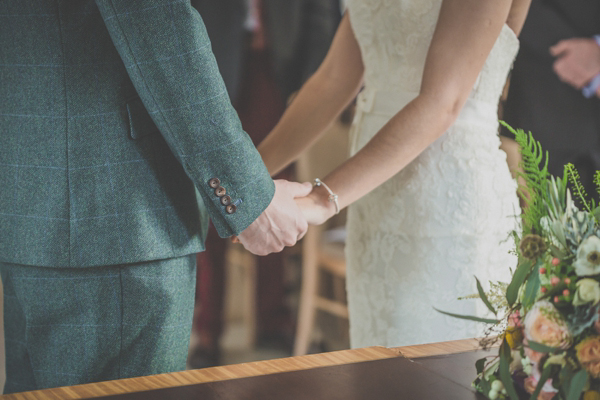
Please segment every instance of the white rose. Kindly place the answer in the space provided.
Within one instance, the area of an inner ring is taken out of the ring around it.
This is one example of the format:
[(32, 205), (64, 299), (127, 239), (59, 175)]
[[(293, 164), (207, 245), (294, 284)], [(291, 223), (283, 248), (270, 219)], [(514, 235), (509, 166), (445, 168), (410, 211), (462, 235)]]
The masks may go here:
[(586, 278), (582, 279), (576, 283), (577, 289), (574, 296), (573, 303), (574, 306), (579, 306), (584, 304), (591, 303), (594, 305), (600, 302), (600, 285), (595, 279)]
[(591, 235), (582, 242), (578, 248), (577, 253), (577, 258), (573, 265), (574, 268), (577, 275), (582, 276), (596, 275), (600, 273), (600, 238), (594, 235)]

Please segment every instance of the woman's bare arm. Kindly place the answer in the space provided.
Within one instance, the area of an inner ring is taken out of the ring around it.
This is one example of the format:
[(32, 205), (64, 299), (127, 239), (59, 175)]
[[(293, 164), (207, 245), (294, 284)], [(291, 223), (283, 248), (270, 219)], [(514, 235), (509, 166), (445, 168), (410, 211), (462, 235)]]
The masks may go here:
[(321, 66), (302, 88), (279, 122), (270, 134), (263, 140), (258, 149), (270, 173), (274, 175), (292, 162), (322, 134), (354, 98), (362, 85), (363, 65), (359, 47), (353, 32), (347, 14), (343, 19), (333, 41), (331, 48)]
[[(511, 12), (512, 0), (443, 0), (438, 22), (426, 61), (420, 94), (388, 122), (363, 149), (323, 179), (339, 197), (340, 208), (347, 206), (389, 179), (413, 160), (451, 126), (462, 109), (487, 58)], [(333, 205), (327, 201), (327, 192), (319, 188), (313, 191), (307, 203), (320, 204), (324, 214), (320, 217), (327, 219), (333, 212)], [(316, 219), (313, 223), (323, 222)]]

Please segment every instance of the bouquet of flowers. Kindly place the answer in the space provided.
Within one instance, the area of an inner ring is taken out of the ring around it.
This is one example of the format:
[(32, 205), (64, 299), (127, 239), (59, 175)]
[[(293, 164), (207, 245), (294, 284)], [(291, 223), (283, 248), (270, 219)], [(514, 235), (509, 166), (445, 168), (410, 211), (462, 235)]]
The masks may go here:
[[(547, 168), (547, 157), (532, 135), (505, 125), (514, 134), (521, 149), (524, 185), (520, 190), (527, 204), (522, 215), (522, 230), (514, 233), (518, 264), (512, 275), (512, 282), (502, 287), (502, 296), (485, 292), (477, 280), (478, 295), (495, 317), (489, 319), (445, 313), (452, 316), (489, 323), (489, 334), (485, 346), (490, 344), (492, 336), (501, 342), (497, 355), (480, 359), (476, 364), (478, 376), (474, 383), (475, 388), (490, 399), (519, 399), (518, 393), (528, 392), (528, 399), (600, 400), (600, 208), (586, 194), (577, 172), (572, 164), (566, 165), (563, 177), (559, 178), (549, 175)], [(600, 193), (600, 170), (594, 180)]]

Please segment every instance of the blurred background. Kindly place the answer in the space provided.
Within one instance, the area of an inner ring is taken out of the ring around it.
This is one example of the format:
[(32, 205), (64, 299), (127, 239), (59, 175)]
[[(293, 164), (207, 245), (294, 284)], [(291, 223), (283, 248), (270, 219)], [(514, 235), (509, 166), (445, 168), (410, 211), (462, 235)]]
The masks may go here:
[[(190, 369), (349, 348), (347, 310), (345, 301), (344, 218), (342, 213), (322, 227), (311, 227), (305, 238), (296, 246), (276, 255), (257, 257), (246, 252), (241, 246), (219, 238), (213, 228), (207, 241), (207, 251), (198, 255), (198, 273), (195, 316), (188, 360)], [(500, 116), (513, 126), (533, 132), (544, 148), (550, 151), (549, 169), (552, 174), (561, 175), (564, 163), (574, 162), (589, 193), (595, 193), (593, 174), (600, 166), (600, 36), (600, 3), (596, 0), (533, 0), (528, 18), (520, 38), (521, 47), (501, 103)], [(344, 6), (341, 0), (190, 0), (204, 19), (218, 63), (231, 99), (239, 114), (244, 128), (257, 144), (270, 132), (297, 91), (324, 59), (341, 18)], [(320, 141), (279, 177), (292, 180), (307, 181), (324, 176), (347, 157), (347, 136), (354, 113), (352, 105), (342, 114)], [(510, 133), (502, 130), (502, 146), (514, 171), (520, 158)], [(4, 381), (4, 337), (0, 328), (0, 388)]]

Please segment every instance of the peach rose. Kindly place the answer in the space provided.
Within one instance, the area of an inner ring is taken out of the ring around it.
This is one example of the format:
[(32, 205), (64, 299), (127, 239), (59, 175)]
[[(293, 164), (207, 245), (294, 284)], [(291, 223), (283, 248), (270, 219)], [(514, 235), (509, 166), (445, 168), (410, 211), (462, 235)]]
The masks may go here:
[(548, 301), (538, 301), (526, 315), (524, 321), (524, 330), (525, 336), (529, 341), (533, 341), (548, 346), (558, 348), (568, 348), (572, 341), (572, 336), (568, 328), (566, 323), (560, 314), (552, 304)]
[(600, 336), (592, 336), (582, 341), (575, 347), (578, 360), (590, 374), (593, 378), (600, 378)]

